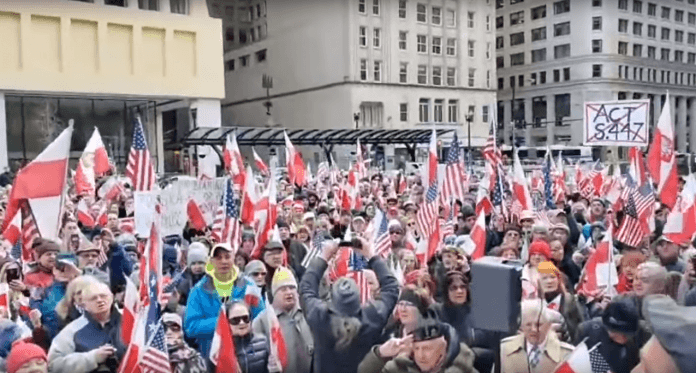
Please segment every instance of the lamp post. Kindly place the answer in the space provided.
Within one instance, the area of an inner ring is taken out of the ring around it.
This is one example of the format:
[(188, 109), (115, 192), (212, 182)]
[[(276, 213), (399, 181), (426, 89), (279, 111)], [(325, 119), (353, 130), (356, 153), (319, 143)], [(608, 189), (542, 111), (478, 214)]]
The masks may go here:
[(467, 129), (468, 145), (467, 144), (468, 164), (470, 168), (471, 166), (471, 133), (470, 135), (471, 129), (471, 124), (473, 120), (474, 112), (471, 106), (470, 105), (467, 115), (466, 114), (465, 119), (467, 122)]
[(360, 114), (360, 112), (357, 112), (353, 114), (353, 119), (355, 122), (355, 129), (357, 130), (359, 126)]
[(266, 115), (270, 117), (271, 113), (270, 110), (272, 106), (272, 104), (270, 100), (270, 89), (273, 88), (273, 81), (272, 77), (266, 74), (263, 74), (262, 79), (262, 88), (266, 89), (267, 99), (267, 100), (264, 104), (267, 110)]

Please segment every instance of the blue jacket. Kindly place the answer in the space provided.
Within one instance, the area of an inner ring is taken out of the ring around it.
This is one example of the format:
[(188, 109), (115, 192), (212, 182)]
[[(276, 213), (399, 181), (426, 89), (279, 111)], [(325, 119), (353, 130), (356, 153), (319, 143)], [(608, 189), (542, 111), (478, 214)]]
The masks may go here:
[(64, 297), (67, 287), (66, 283), (54, 281), (52, 285), (45, 289), (41, 298), (42, 299), (31, 299), (30, 303), (31, 309), (37, 309), (41, 312), (42, 318), (41, 316), (42, 323), (48, 330), (51, 341), (63, 327), (63, 322), (56, 312), (56, 308), (61, 299)]
[(107, 262), (99, 269), (110, 274), (110, 285), (112, 289), (117, 289), (120, 287), (125, 286), (126, 282), (126, 277), (131, 275), (133, 264), (130, 262), (123, 246), (113, 243), (110, 247)]
[[(223, 301), (218, 294), (214, 286), (213, 280), (210, 275), (207, 275), (199, 281), (189, 294), (184, 322), (184, 330), (186, 336), (195, 340), (198, 345), (198, 350), (204, 358), (209, 356), (211, 344), (215, 331), (218, 317)], [(240, 271), (240, 275), (235, 282), (232, 296), (225, 300), (226, 303), (244, 299), (247, 294), (247, 287), (254, 287), (257, 289), (250, 289), (260, 295), (258, 288), (249, 278), (243, 276)], [(263, 310), (265, 305), (259, 299), (256, 305), (247, 303), (251, 307), (252, 317), (253, 319)]]

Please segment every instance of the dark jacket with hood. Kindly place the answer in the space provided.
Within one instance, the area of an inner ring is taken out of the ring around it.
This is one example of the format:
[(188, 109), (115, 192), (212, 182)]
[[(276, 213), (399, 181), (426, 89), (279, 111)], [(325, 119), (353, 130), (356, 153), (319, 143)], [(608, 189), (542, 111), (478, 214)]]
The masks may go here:
[(307, 249), (303, 243), (293, 240), (289, 239), (282, 242), (288, 254), (288, 264), (294, 273), (297, 280), (299, 282), (305, 272), (305, 268), (301, 264), (307, 253)]
[(315, 345), (314, 372), (321, 373), (330, 371), (336, 373), (355, 373), (358, 366), (374, 344), (378, 343), (383, 330), (394, 308), (399, 295), (398, 282), (381, 259), (374, 257), (368, 261), (368, 267), (374, 270), (380, 284), (382, 300), (372, 301), (361, 308), (354, 317), (360, 320), (361, 326), (356, 336), (348, 348), (342, 351), (335, 351), (336, 340), (331, 329), (332, 319), (336, 317), (344, 317), (319, 298), (319, 283), (328, 266), (324, 258), (313, 258), (300, 284), (300, 292), (302, 299), (303, 308), (307, 310), (306, 319), (313, 333)]
[(633, 368), (640, 362), (639, 352), (641, 348), (650, 338), (650, 334), (645, 326), (641, 325), (638, 332), (634, 337), (630, 338), (626, 345), (621, 345), (616, 343), (610, 338), (606, 327), (603, 323), (601, 318), (594, 319), (580, 324), (575, 343), (576, 345), (586, 338), (585, 343), (590, 348), (598, 343), (602, 343), (597, 348), (600, 353), (610, 367), (612, 372), (617, 373), (630, 373)]
[[(265, 335), (250, 333), (243, 337), (234, 337), (235, 349), (238, 364), (241, 369), (241, 373), (268, 373), (268, 361), (270, 354), (270, 348), (268, 340)], [(293, 354), (293, 351), (288, 352)]]
[(133, 266), (129, 259), (123, 246), (120, 245), (114, 242), (109, 245), (109, 252), (107, 255), (107, 260), (99, 269), (109, 274), (109, 281), (112, 292), (116, 293), (120, 290), (125, 288), (126, 282), (126, 277), (130, 276), (132, 272)]
[(177, 289), (179, 296), (180, 296), (179, 303), (184, 306), (187, 304), (188, 297), (190, 292), (203, 277), (205, 277), (205, 272), (198, 275), (193, 274), (190, 268), (187, 268), (182, 276), (181, 282), (178, 284)]

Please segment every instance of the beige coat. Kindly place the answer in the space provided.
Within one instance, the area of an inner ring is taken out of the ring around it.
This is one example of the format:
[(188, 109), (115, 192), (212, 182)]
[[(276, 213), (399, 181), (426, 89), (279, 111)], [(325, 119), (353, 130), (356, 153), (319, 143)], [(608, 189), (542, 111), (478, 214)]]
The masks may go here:
[(539, 363), (534, 369), (529, 367), (524, 335), (518, 335), (506, 338), (501, 341), (501, 373), (550, 373), (575, 349), (572, 345), (559, 341), (555, 333), (549, 333), (544, 351), (542, 355)]

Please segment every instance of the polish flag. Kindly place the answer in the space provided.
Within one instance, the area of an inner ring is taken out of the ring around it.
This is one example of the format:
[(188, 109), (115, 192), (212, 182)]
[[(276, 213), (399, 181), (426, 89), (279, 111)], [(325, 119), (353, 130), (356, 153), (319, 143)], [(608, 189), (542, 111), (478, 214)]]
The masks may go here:
[(675, 206), (668, 216), (663, 229), (663, 234), (674, 243), (679, 244), (686, 243), (690, 241), (696, 231), (696, 208), (695, 204), (696, 198), (696, 186), (693, 181), (693, 176), (690, 174), (689, 181), (685, 185), (680, 195), (680, 203)]
[(243, 185), (245, 176), (244, 171), (244, 161), (238, 146), (236, 138), (236, 134), (229, 134), (227, 140), (223, 154), (223, 158), (226, 170), (229, 171), (235, 184), (239, 185)]
[[(271, 368), (275, 371), (282, 372), (287, 367), (288, 359), (288, 353), (284, 336), (274, 309), (266, 297), (266, 310), (267, 324), (270, 328), (270, 354), (268, 362), (269, 368)], [(284, 274), (290, 273), (287, 270)]]
[(645, 162), (641, 150), (637, 147), (630, 147), (629, 150), (629, 173), (637, 185), (642, 185), (646, 182), (645, 172), (646, 174), (645, 166)]
[(490, 175), (487, 171), (481, 180), (480, 180), (477, 194), (476, 207), (476, 213), (478, 214), (483, 211), (485, 215), (486, 214), (490, 214), (493, 210), (493, 206), (489, 196)]
[(666, 100), (659, 118), (650, 148), (648, 154), (648, 169), (652, 178), (657, 184), (656, 192), (661, 202), (668, 206), (670, 209), (674, 206), (676, 202), (678, 183), (675, 149), (674, 126), (673, 126), (670, 106), (669, 93), (667, 93)]
[(63, 198), (65, 194), (68, 166), (68, 161), (73, 127), (71, 119), (69, 126), (30, 163), (18, 172), (12, 187), (3, 225), (3, 231), (20, 208), (22, 201), (26, 200), (33, 211), (41, 212), (35, 216), (37, 227), (42, 237), (49, 239), (57, 239), (62, 214)]
[(584, 269), (584, 280), (579, 286), (584, 294), (594, 294), (603, 289), (607, 289), (607, 295), (612, 295), (614, 286), (618, 284), (618, 276), (614, 262), (613, 255), (613, 241), (612, 239), (613, 231), (611, 224), (605, 234), (603, 240), (598, 243), (595, 250), (588, 259)]
[(10, 311), (9, 306), (9, 287), (8, 283), (4, 282), (3, 282), (1, 283), (0, 284), (0, 307), (4, 307), (5, 311), (9, 314)]
[(257, 153), (253, 147), (252, 146), (252, 150), (254, 158), (255, 164), (260, 173), (264, 175), (269, 175), (269, 169), (265, 162), (263, 160)]
[(97, 192), (98, 197), (105, 200), (112, 200), (117, 198), (124, 190), (123, 185), (117, 176), (113, 176), (104, 182)]
[(2, 233), (4, 241), (8, 242), (10, 246), (14, 246), (17, 242), (21, 235), (21, 210), (18, 210), (12, 218), (10, 222)]
[(224, 304), (220, 310), (215, 331), (211, 345), (210, 354), (209, 358), (215, 367), (215, 373), (237, 373), (238, 362), (237, 361), (234, 343), (231, 332), (231, 328), (224, 309)]
[(263, 249), (269, 241), (273, 233), (273, 229), (276, 225), (277, 215), (277, 190), (275, 177), (272, 175), (269, 181), (269, 185), (260, 201), (256, 204), (255, 208), (258, 213), (254, 215), (260, 218), (255, 219), (259, 224), (256, 234), (256, 245), (250, 256), (253, 258), (260, 258)]
[(426, 186), (434, 185), (433, 183), (437, 182), (438, 163), (437, 148), (437, 138), (436, 131), (437, 130), (433, 129), (430, 141), (429, 150), (428, 173), (428, 182)]
[(428, 240), (427, 252), (423, 262), (421, 263), (425, 266), (427, 266), (427, 263), (436, 255), (440, 248), (442, 242), (441, 235), (441, 231), (440, 224), (434, 223), (434, 228), (429, 237)]
[(78, 203), (76, 207), (76, 214), (78, 219), (85, 227), (92, 228), (95, 226), (96, 222), (94, 218), (90, 213), (86, 203), (86, 199), (81, 199)]
[(513, 195), (515, 199), (519, 202), (522, 207), (522, 210), (533, 210), (530, 194), (527, 184), (523, 169), (520, 162), (518, 153), (515, 151), (514, 160), (514, 170), (512, 188), (513, 186)]
[(95, 178), (94, 169), (86, 166), (82, 158), (78, 163), (76, 170), (74, 174), (74, 181), (76, 193), (79, 195), (94, 195), (96, 187), (95, 184)]
[(128, 345), (131, 341), (131, 339), (135, 325), (136, 317), (138, 311), (139, 295), (138, 290), (133, 282), (126, 275), (126, 286), (124, 298), (124, 304), (122, 316), (122, 323), (121, 334), (124, 344)]
[(585, 343), (581, 342), (559, 367), (557, 367), (554, 373), (593, 373), (588, 349)]
[(91, 163), (93, 171), (96, 176), (101, 176), (107, 173), (110, 169), (110, 164), (108, 155), (97, 127), (95, 127), (93, 134), (87, 143), (83, 152), (82, 159), (87, 161), (88, 167)]
[(200, 231), (204, 231), (208, 225), (204, 216), (198, 204), (194, 198), (190, 198), (187, 204), (187, 212), (188, 218), (193, 228)]
[(474, 244), (475, 248), (471, 256), (472, 261), (480, 258), (485, 255), (486, 242), (485, 213), (479, 213), (475, 224), (471, 231), (470, 237)]
[(305, 165), (300, 152), (296, 150), (294, 146), (291, 142), (286, 132), (284, 132), (284, 135), (286, 147), (286, 162), (287, 170), (290, 181), (290, 183), (296, 185), (300, 186), (304, 185), (305, 179)]
[(141, 373), (143, 371), (140, 365), (141, 352), (144, 352), (146, 342), (145, 339), (146, 324), (147, 322), (148, 306), (140, 309), (134, 319), (134, 327), (129, 338), (128, 346), (125, 354), (121, 361), (118, 369), (118, 373)]
[(259, 199), (256, 193), (256, 185), (253, 174), (253, 170), (248, 166), (246, 171), (245, 184), (242, 191), (242, 196), (240, 218), (244, 225), (252, 225), (254, 221), (255, 205)]

